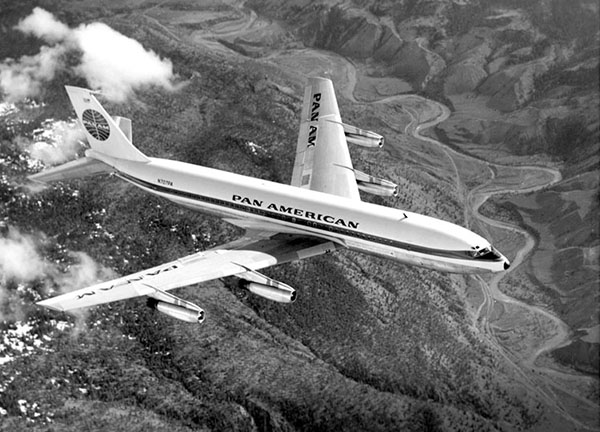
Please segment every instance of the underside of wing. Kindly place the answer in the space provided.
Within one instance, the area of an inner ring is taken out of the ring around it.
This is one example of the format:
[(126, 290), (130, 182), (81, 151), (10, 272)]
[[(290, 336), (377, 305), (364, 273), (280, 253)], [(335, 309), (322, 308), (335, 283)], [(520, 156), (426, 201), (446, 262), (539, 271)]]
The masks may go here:
[(257, 235), (249, 235), (219, 248), (198, 253), (130, 275), (57, 296), (38, 302), (38, 304), (60, 311), (64, 311), (97, 305), (140, 296), (155, 297), (168, 290), (233, 275), (242, 277), (259, 269), (274, 265), (321, 254), (335, 249), (336, 245), (325, 240), (288, 234), (277, 234), (273, 235), (265, 233)]
[(320, 78), (310, 78), (305, 92), (295, 161), (291, 184), (295, 186), (359, 200), (360, 198), (346, 139), (332, 82), (328, 79)]

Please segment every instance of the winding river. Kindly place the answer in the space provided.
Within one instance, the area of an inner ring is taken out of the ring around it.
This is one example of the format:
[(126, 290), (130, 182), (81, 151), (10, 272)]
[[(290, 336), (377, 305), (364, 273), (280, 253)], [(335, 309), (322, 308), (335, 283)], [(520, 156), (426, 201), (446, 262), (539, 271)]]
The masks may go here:
[[(579, 381), (584, 385), (593, 381), (590, 377), (567, 373), (545, 367), (538, 367), (535, 362), (541, 355), (570, 343), (570, 330), (567, 324), (552, 312), (541, 307), (529, 304), (504, 294), (499, 288), (500, 282), (511, 274), (529, 257), (536, 245), (534, 237), (519, 226), (492, 219), (480, 213), (480, 209), (486, 201), (495, 195), (506, 194), (520, 194), (538, 191), (553, 185), (562, 179), (561, 173), (556, 169), (539, 166), (509, 166), (485, 161), (490, 173), (489, 180), (466, 193), (465, 200), (465, 219), (468, 220), (467, 212), (484, 224), (503, 230), (508, 230), (516, 233), (525, 239), (524, 245), (518, 250), (510, 268), (507, 272), (497, 273), (488, 279), (475, 275), (485, 298), (477, 310), (475, 319), (480, 329), (505, 358), (518, 371), (527, 387), (541, 397), (565, 417), (577, 426), (588, 429), (593, 429), (573, 416), (568, 408), (562, 402), (554, 390), (559, 390), (592, 409), (598, 409), (594, 403), (574, 392), (564, 388), (554, 377)], [(530, 312), (533, 317), (541, 316), (553, 323), (556, 332), (545, 335), (543, 342), (530, 356), (524, 358), (518, 353), (512, 352), (498, 341), (492, 322), (498, 302)], [(421, 135), (421, 131), (434, 126), (448, 118), (451, 110), (438, 102), (415, 96), (410, 96), (421, 98), (423, 102), (436, 105), (440, 115), (421, 123), (410, 110), (406, 110), (412, 119), (405, 131), (414, 137), (440, 148), (448, 157), (455, 173), (457, 190), (460, 196), (465, 193), (455, 158), (472, 159), (483, 162), (475, 157), (461, 153), (434, 139)], [(498, 168), (509, 168), (526, 172), (525, 178), (536, 180), (517, 187), (508, 187), (495, 177)], [(397, 96), (395, 101), (401, 101), (404, 96)]]
[[(341, 74), (346, 80), (340, 91), (343, 96), (355, 103), (402, 104), (404, 112), (412, 119), (399, 133), (404, 133), (438, 148), (445, 154), (454, 173), (456, 193), (463, 198), (465, 224), (469, 226), (469, 219), (474, 218), (485, 226), (513, 232), (524, 239), (524, 244), (516, 251), (510, 270), (489, 277), (475, 276), (484, 297), (475, 314), (474, 321), (482, 333), (512, 367), (522, 382), (532, 393), (536, 394), (558, 413), (577, 427), (590, 430), (598, 430), (587, 422), (583, 422), (575, 416), (570, 405), (564, 404), (560, 394), (566, 394), (591, 411), (597, 410), (597, 405), (563, 385), (565, 380), (587, 386), (595, 381), (590, 377), (537, 365), (536, 361), (543, 354), (569, 344), (571, 332), (569, 326), (551, 311), (539, 306), (529, 304), (509, 296), (499, 289), (500, 283), (524, 263), (536, 246), (536, 240), (531, 234), (519, 226), (490, 218), (479, 212), (482, 207), (493, 195), (531, 193), (547, 188), (561, 181), (562, 176), (559, 170), (543, 166), (529, 165), (515, 166), (489, 162), (454, 149), (433, 138), (422, 135), (423, 131), (445, 121), (451, 114), (450, 109), (441, 103), (416, 95), (393, 95), (369, 102), (357, 100), (354, 95), (357, 82), (356, 64), (347, 59), (328, 52), (318, 51), (317, 57), (337, 57), (337, 62), (346, 70)], [(496, 311), (499, 305), (520, 309), (520, 314), (530, 314), (530, 319), (537, 320), (543, 318), (552, 324), (553, 332), (546, 333), (539, 339), (537, 348), (530, 354), (512, 350), (499, 341), (494, 326)], [(460, 159), (473, 161), (486, 166), (489, 172), (488, 180), (469, 191), (464, 184), (457, 163)], [(521, 171), (526, 182), (516, 185), (503, 183), (496, 173), (503, 168)], [(428, 109), (420, 112), (409, 105), (415, 105), (415, 99), (421, 104), (429, 105)], [(311, 57), (316, 55), (313, 50)]]

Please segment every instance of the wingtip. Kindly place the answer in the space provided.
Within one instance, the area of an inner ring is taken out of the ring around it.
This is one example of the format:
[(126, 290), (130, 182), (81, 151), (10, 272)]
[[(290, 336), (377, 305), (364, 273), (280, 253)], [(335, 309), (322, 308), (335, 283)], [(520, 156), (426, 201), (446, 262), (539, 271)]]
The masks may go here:
[(64, 87), (67, 92), (69, 93), (70, 92), (83, 91), (85, 92), (90, 90), (84, 88), (75, 86), (65, 85)]
[(43, 171), (26, 176), (27, 180), (33, 182), (37, 183), (38, 184), (45, 185), (49, 184), (45, 181), (40, 179), (44, 177), (45, 171), (46, 170), (41, 170)]
[(64, 87), (67, 93), (69, 94), (73, 94), (78, 92), (83, 93), (89, 94), (90, 95), (94, 95), (101, 94), (101, 91), (97, 90), (93, 90), (81, 87), (75, 86), (65, 85)]
[(59, 312), (63, 312), (65, 310), (52, 302), (53, 298), (49, 298), (41, 301), (36, 302), (36, 305), (48, 308)]
[(328, 82), (332, 83), (332, 80), (328, 78), (319, 76), (312, 76), (314, 77), (309, 77), (309, 81), (312, 81)]

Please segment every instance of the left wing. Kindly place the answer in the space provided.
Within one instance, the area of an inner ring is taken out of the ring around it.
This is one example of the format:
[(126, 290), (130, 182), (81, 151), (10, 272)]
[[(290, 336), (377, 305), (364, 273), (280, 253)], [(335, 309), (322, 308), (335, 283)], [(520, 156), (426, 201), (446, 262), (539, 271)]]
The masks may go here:
[(304, 97), (301, 121), (291, 185), (358, 200), (360, 197), (344, 130), (332, 82), (328, 79), (322, 78), (309, 78)]
[(318, 255), (334, 250), (337, 246), (332, 242), (312, 237), (287, 234), (250, 233), (240, 239), (212, 250), (196, 253), (180, 259), (126, 276), (67, 293), (38, 302), (38, 304), (57, 310), (62, 311), (92, 306), (139, 296), (147, 296), (173, 303), (167, 297), (177, 298), (163, 292), (176, 288), (233, 275), (253, 281), (277, 287), (277, 283), (256, 272), (256, 270), (274, 265)]

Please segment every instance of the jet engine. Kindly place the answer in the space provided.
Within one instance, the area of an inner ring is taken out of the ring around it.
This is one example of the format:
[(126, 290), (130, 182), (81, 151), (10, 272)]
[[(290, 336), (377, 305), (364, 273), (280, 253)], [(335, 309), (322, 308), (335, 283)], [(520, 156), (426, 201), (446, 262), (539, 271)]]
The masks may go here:
[(204, 321), (205, 313), (203, 309), (192, 303), (186, 301), (183, 305), (177, 305), (150, 297), (147, 299), (147, 305), (151, 308), (156, 310), (159, 312), (180, 320), (193, 323), (196, 322), (200, 324)]
[(381, 148), (384, 143), (384, 137), (374, 132), (366, 130), (361, 129), (355, 126), (350, 125), (339, 122), (333, 122), (339, 124), (343, 127), (344, 133), (346, 137), (347, 142), (365, 147), (374, 148)]
[(358, 188), (368, 193), (383, 196), (397, 196), (398, 192), (398, 185), (388, 180), (378, 178), (358, 170), (354, 169), (355, 176)]
[(256, 271), (247, 268), (247, 271), (239, 275), (239, 286), (253, 293), (269, 300), (284, 303), (293, 303), (296, 299), (296, 290), (286, 284), (270, 278)]
[(295, 301), (296, 297), (296, 291), (292, 288), (284, 284), (280, 284), (286, 287), (286, 288), (277, 287), (241, 279), (239, 283), (239, 287), (246, 289), (254, 294), (258, 295), (269, 300), (281, 303), (291, 303)]

